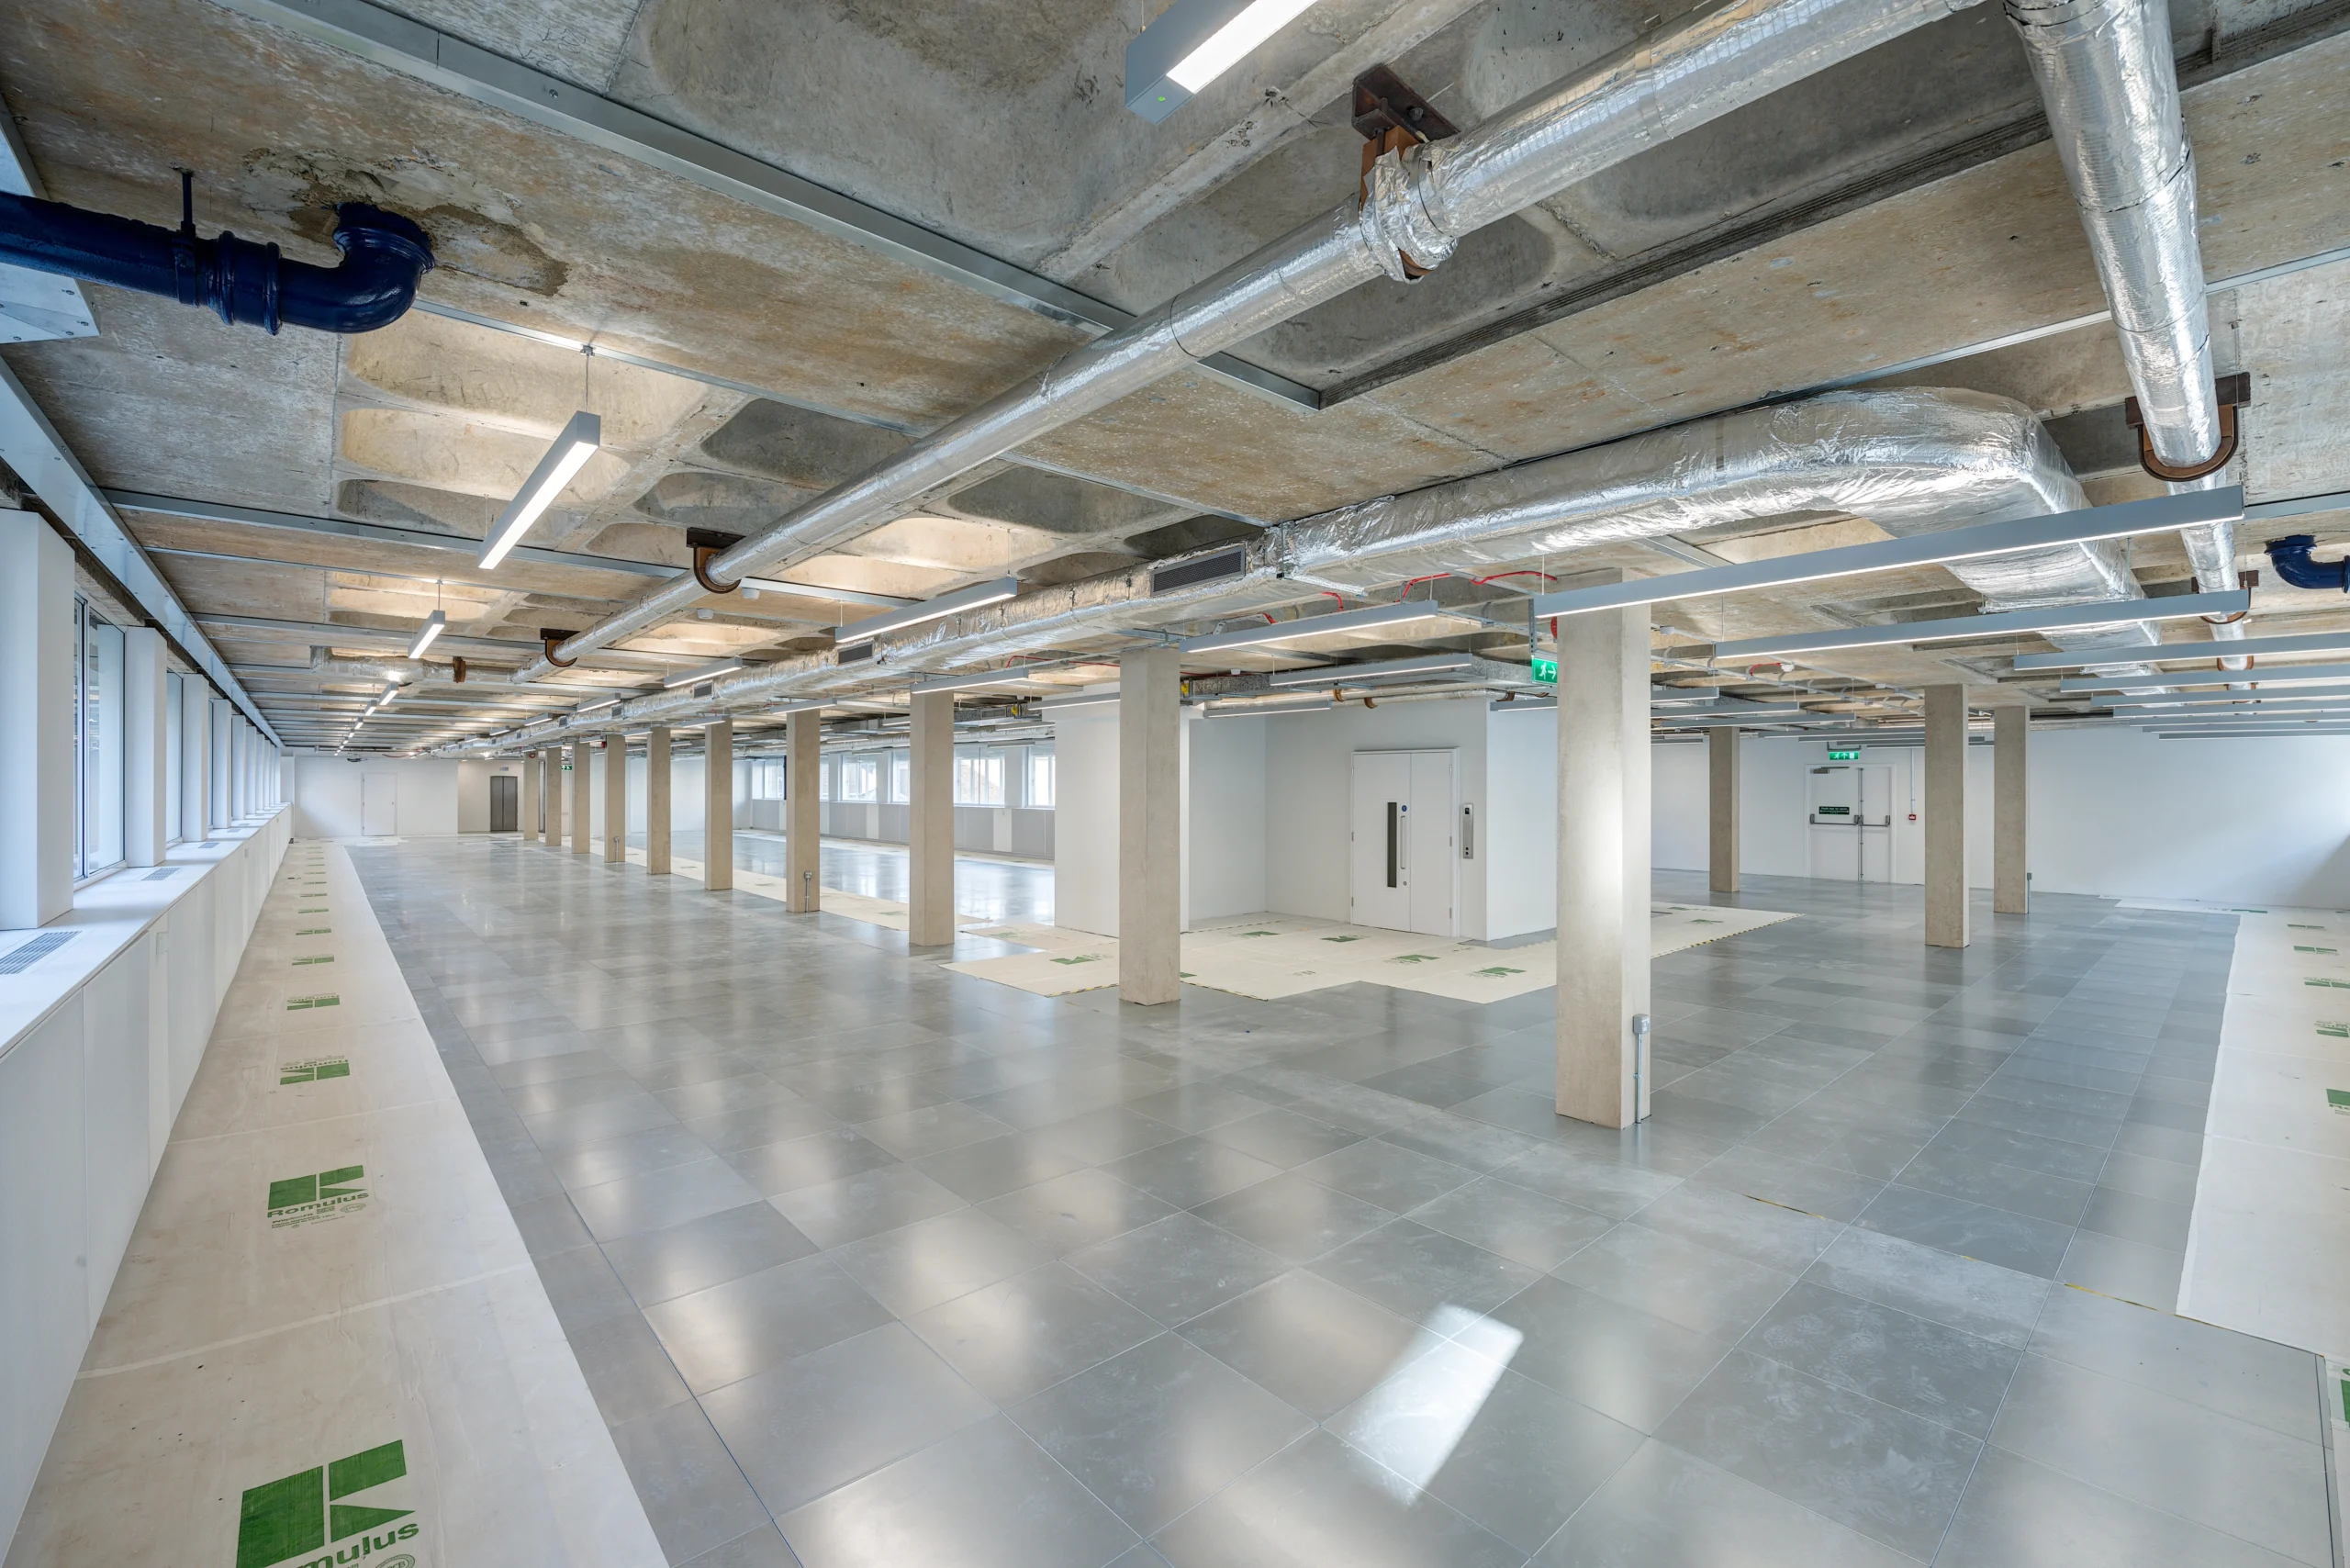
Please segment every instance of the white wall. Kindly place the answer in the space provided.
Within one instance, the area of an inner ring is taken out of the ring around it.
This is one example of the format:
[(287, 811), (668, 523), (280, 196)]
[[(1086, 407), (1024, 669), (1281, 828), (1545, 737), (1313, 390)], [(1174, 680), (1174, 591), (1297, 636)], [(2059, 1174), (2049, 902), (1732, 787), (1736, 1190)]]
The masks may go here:
[(1111, 935), (1117, 934), (1118, 835), (1118, 711), (1114, 703), (1052, 713), (1057, 776), (1055, 845), (1055, 924), (1068, 928)]
[[(300, 837), (353, 837), (362, 835), (361, 815), (362, 778), (367, 775), (390, 775), (397, 778), (397, 833), (402, 836), (453, 835), (460, 831), (460, 767), (467, 765), (453, 759), (395, 759), (368, 757), (352, 761), (325, 756), (297, 758), (294, 801), (297, 811), (294, 833)], [(487, 826), (487, 783), (481, 783), (483, 827)]]
[(1486, 891), (1485, 935), (1489, 941), (1552, 929), (1556, 924), (1556, 823), (1558, 771), (1555, 710), (1536, 709), (1515, 712), (1506, 709), (1490, 713), (1486, 734), (1486, 800), (1478, 812), (1472, 863), (1483, 866)]
[(1192, 721), (1185, 722), (1183, 866), (1184, 924), (1189, 928), (1221, 918), (1259, 913), (1270, 910), (1266, 865), (1269, 720), (1254, 716)]

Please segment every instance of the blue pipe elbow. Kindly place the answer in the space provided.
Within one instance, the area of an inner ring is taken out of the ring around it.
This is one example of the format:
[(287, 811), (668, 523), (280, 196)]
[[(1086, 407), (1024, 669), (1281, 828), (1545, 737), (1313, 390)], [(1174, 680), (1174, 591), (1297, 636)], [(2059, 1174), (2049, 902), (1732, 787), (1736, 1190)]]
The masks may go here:
[(2308, 589), (2331, 589), (2350, 593), (2350, 560), (2319, 564), (2310, 558), (2316, 542), (2312, 535), (2300, 534), (2270, 541), (2264, 547), (2278, 577), (2292, 587)]
[(421, 274), (434, 264), (430, 238), (408, 218), (357, 202), (338, 207), (334, 241), (343, 258), (334, 268), (284, 260), (276, 245), (244, 241), (227, 231), (207, 241), (185, 225), (177, 230), (31, 197), (0, 192), (0, 261), (210, 308), (227, 324), (258, 324), (274, 335), (285, 323), (340, 334), (372, 330), (395, 321), (411, 307)]

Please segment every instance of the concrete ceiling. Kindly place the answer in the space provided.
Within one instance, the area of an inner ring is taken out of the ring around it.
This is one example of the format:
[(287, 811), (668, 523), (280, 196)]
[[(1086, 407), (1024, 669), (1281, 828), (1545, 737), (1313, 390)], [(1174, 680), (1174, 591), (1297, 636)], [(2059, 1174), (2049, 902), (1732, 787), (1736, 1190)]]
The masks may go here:
[[(364, 337), (259, 333), (170, 302), (89, 285), (97, 337), (7, 347), (5, 357), (97, 483), (107, 489), (376, 527), (334, 533), (128, 507), (124, 519), (241, 673), (264, 708), (338, 683), (287, 674), (318, 646), (381, 660), (437, 605), (487, 675), (526, 661), (543, 627), (580, 628), (688, 564), (687, 527), (750, 533), (1085, 342), (1086, 330), (210, 0), (84, 0), (0, 13), (0, 89), (51, 197), (159, 222), (177, 219), (175, 168), (196, 170), (196, 220), (325, 262), (332, 204), (364, 198), (414, 217), (440, 254), (417, 312)], [(2129, 387), (2108, 325), (2097, 280), (2019, 48), (1995, 6), (1977, 6), (1773, 96), (1480, 233), (1424, 283), (1371, 285), (1242, 345), (1237, 356), (1319, 391), (1319, 411), (1252, 395), (1207, 372), (1176, 376), (956, 481), (905, 518), (788, 574), (800, 588), (722, 599), (530, 692), (420, 687), (493, 717), (645, 683), (658, 668), (822, 646), (834, 623), (992, 577), (1047, 588), (1239, 536), (1272, 521), (1834, 384), (1943, 386), (2000, 393), (2041, 413), (2100, 501), (2149, 492), (2118, 415)], [(1136, 0), (916, 7), (843, 0), (406, 0), (399, 14), (1127, 310), (1145, 309), (1349, 195), (1360, 162), (1344, 96), (1354, 73), (1384, 61), (1464, 127), (1676, 17), (1680, 0), (1323, 0), (1252, 60), (1156, 128), (1123, 109), (1121, 53), (1153, 7)], [(2172, 12), (2213, 280), (2291, 269), (2213, 294), (2218, 366), (2255, 379), (2240, 476), (2255, 500), (2350, 490), (2350, 258), (2297, 267), (2350, 243), (2350, 127), (2340, 112), (2350, 52), (2340, 6), (2283, 0), (2180, 0)], [(1965, 610), (1975, 596), (1930, 567), (1818, 594), (1658, 606), (1659, 645)], [(573, 409), (599, 413), (606, 441), (530, 542), (615, 566), (517, 558), (493, 575), (415, 536), (477, 539)], [(1874, 692), (1962, 677), (1996, 702), (2048, 694), (2007, 668), (2031, 637), (1984, 649), (1853, 654), (1819, 679)], [(2269, 579), (2255, 597), (2258, 633), (2350, 625), (2344, 610)], [(1787, 547), (1824, 520), (1794, 517), (1687, 543), (1727, 557)], [(1655, 549), (1622, 546), (1539, 566), (1678, 569)], [(2158, 592), (2188, 577), (2176, 545), (2154, 541), (2132, 562)], [(2326, 539), (2350, 533), (2350, 513), (2294, 520)], [(1506, 637), (1454, 640), (1508, 657)]]

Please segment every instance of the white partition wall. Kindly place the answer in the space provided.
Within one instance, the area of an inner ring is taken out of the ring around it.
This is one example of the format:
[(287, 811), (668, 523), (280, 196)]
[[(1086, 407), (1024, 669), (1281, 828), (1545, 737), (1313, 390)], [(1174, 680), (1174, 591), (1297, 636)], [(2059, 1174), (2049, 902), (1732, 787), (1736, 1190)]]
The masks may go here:
[(71, 553), (64, 542), (37, 514), (0, 510), (0, 929), (39, 926), (70, 909), (73, 874), (73, 588)]

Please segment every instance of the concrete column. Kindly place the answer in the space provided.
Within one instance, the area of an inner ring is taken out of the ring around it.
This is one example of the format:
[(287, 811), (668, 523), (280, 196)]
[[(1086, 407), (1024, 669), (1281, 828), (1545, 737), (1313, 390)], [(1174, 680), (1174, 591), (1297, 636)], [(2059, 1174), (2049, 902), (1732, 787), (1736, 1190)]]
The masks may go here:
[(671, 733), (667, 725), (655, 725), (649, 731), (647, 755), (647, 829), (646, 868), (649, 875), (671, 875), (672, 844), (672, 783)]
[(821, 908), (821, 774), (822, 715), (818, 710), (792, 712), (787, 720), (787, 776), (785, 806), (787, 908), (796, 913), (818, 913)]
[(604, 757), (605, 793), (602, 857), (606, 864), (625, 863), (627, 742), (624, 735), (617, 733), (606, 737)]
[(705, 890), (712, 891), (733, 889), (733, 735), (731, 720), (723, 720), (705, 727)]
[(588, 741), (582, 739), (572, 742), (568, 749), (571, 770), (569, 780), (571, 798), (569, 805), (570, 849), (576, 855), (588, 855), (593, 837), (591, 758)]
[(73, 898), (75, 764), (73, 753), (73, 560), (69, 546), (39, 516), (29, 511), (0, 510), (0, 929), (35, 928), (70, 912)]
[(558, 848), (564, 844), (565, 831), (565, 790), (568, 776), (564, 769), (566, 752), (560, 745), (542, 751), (544, 767), (543, 783), (543, 836), (549, 846)]
[(1647, 1114), (1650, 1084), (1632, 1021), (1650, 1013), (1651, 752), (1648, 696), (1650, 656), (1648, 613), (1645, 607), (1563, 617), (1558, 622), (1559, 871), (1558, 891), (1556, 1108), (1559, 1114), (1614, 1128), (1629, 1126)]
[(127, 863), (134, 868), (160, 866), (173, 829), (167, 819), (168, 790), (168, 692), (164, 639), (159, 630), (135, 626), (125, 632), (126, 656), (125, 841)]
[(209, 837), (207, 798), (210, 777), (208, 759), (210, 734), (208, 689), (201, 678), (190, 674), (182, 684), (181, 820), (178, 830), (185, 841), (194, 845)]
[(953, 694), (928, 692), (912, 697), (910, 820), (910, 942), (917, 946), (946, 946), (955, 940), (953, 771)]
[(1149, 1005), (1175, 1002), (1180, 999), (1181, 862), (1181, 655), (1171, 647), (1127, 651), (1120, 659), (1119, 735), (1119, 990), (1121, 1002)]
[(1966, 700), (1963, 685), (1940, 685), (1925, 688), (1925, 787), (1923, 802), (1925, 868), (1925, 943), (1930, 946), (1961, 949), (1970, 943), (1970, 914), (1967, 882), (1965, 800)]
[(542, 788), (542, 767), (536, 753), (525, 755), (521, 761), (521, 772), (519, 785), (518, 823), (521, 839), (527, 843), (539, 837), (542, 816), (540, 795)]
[(2028, 851), (2028, 761), (2029, 708), (2005, 705), (1995, 711), (1994, 871), (1994, 913), (2028, 914), (2030, 895)]
[(1740, 847), (1739, 835), (1740, 732), (1727, 726), (1710, 730), (1707, 736), (1709, 790), (1709, 889), (1718, 893), (1737, 893), (1740, 890)]
[(233, 732), (230, 721), (231, 707), (225, 698), (211, 699), (208, 733), (211, 737), (208, 748), (212, 782), (207, 793), (208, 828), (226, 827), (230, 820), (231, 747)]

